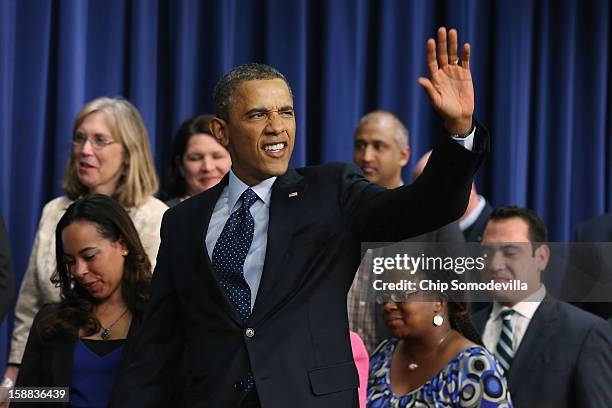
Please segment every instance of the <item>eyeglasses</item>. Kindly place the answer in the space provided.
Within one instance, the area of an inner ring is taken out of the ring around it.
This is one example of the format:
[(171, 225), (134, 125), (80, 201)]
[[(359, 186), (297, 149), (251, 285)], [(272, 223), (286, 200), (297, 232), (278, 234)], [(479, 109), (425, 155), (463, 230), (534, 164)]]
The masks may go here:
[(375, 299), (376, 303), (381, 304), (392, 302), (404, 302), (420, 300), (426, 300), (427, 298), (426, 294), (421, 291), (400, 291), (398, 292), (382, 292), (376, 293)]
[(86, 142), (89, 141), (91, 145), (94, 150), (99, 150), (109, 145), (113, 144), (118, 142), (111, 140), (109, 140), (100, 135), (94, 135), (90, 137), (80, 133), (74, 135), (72, 142), (73, 147), (78, 148), (83, 148)]

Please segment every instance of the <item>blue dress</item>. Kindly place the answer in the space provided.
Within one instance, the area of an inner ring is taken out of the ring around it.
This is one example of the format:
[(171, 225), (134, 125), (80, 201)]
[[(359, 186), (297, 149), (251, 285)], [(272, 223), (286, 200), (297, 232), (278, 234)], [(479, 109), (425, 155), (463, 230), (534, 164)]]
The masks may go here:
[(86, 345), (87, 340), (79, 339), (76, 343), (74, 353), (71, 381), (69, 390), (70, 396), (70, 406), (74, 407), (103, 408), (107, 407), (113, 385), (119, 366), (125, 340), (88, 340), (94, 343), (102, 343), (97, 346), (112, 346), (104, 348), (113, 350), (103, 355), (99, 355)]
[(445, 367), (440, 370), (434, 377), (418, 388), (404, 395), (395, 395), (391, 388), (390, 381), (390, 371), (393, 352), (399, 341), (397, 338), (391, 338), (382, 342), (374, 353), (370, 360), (367, 403), (367, 408), (444, 407), (478, 407), (487, 408), (491, 407), (508, 408), (512, 407), (506, 381), (502, 374), (502, 369), (492, 355), (483, 346), (473, 346), (461, 352)]

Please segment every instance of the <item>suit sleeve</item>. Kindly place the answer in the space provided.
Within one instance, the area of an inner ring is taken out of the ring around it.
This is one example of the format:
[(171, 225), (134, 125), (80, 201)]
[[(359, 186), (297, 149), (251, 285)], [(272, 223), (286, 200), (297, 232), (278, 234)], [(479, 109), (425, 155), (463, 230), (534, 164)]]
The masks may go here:
[(168, 235), (168, 217), (165, 213), (161, 228), (161, 243), (157, 258), (157, 262), (151, 286), (151, 297), (138, 332), (130, 340), (130, 348), (133, 352), (120, 372), (111, 397), (109, 407), (142, 407), (171, 406), (168, 400), (172, 395), (174, 384), (173, 379), (176, 373), (180, 358), (179, 350), (182, 343), (182, 326), (180, 322), (180, 310), (175, 291), (173, 272), (171, 266), (171, 250)]
[(14, 299), (14, 284), (15, 286), (10, 246), (8, 236), (2, 219), (0, 216), (0, 322), (2, 322)]
[(581, 350), (578, 357), (574, 381), (575, 381), (575, 388), (573, 393), (577, 401), (580, 401), (580, 406), (585, 408), (608, 407), (612, 407), (612, 390), (609, 385), (612, 384), (612, 332), (607, 322), (602, 321), (591, 329), (585, 339)]
[(38, 312), (33, 321), (28, 338), (16, 383), (16, 387), (36, 387), (49, 386), (49, 384), (41, 384), (42, 380), (43, 368), (42, 360), (45, 354), (43, 343), (38, 330), (38, 324), (42, 316), (46, 314), (50, 306), (45, 306)]
[[(459, 218), (467, 206), (473, 177), (485, 154), (488, 150), (489, 139), (486, 129), (476, 122), (476, 132), (473, 152), (466, 149), (446, 136), (434, 150), (422, 174), (413, 184), (390, 190), (384, 189), (371, 183), (358, 185), (359, 198), (356, 203), (355, 216), (351, 223), (352, 234), (361, 241), (395, 242), (428, 232), (441, 227)], [(348, 196), (356, 196), (350, 192), (356, 189), (355, 180), (348, 187)]]

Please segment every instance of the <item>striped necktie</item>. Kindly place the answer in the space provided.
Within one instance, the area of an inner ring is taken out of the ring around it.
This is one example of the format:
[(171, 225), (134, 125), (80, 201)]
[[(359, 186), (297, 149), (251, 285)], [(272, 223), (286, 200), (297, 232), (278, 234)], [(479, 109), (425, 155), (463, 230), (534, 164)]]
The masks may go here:
[(515, 311), (511, 309), (504, 309), (500, 314), (502, 322), (499, 340), (494, 354), (507, 374), (509, 372), (512, 362), (514, 353), (513, 350), (513, 340), (512, 342), (513, 335), (512, 322), (511, 318)]

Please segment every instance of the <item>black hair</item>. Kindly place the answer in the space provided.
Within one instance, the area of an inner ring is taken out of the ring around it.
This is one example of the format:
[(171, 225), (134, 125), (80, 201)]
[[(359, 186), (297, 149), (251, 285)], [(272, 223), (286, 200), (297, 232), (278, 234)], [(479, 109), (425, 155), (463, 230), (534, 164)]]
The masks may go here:
[(528, 225), (530, 241), (534, 243), (544, 243), (548, 241), (548, 233), (547, 228), (543, 220), (538, 216), (536, 212), (528, 208), (513, 206), (494, 208), (489, 218), (489, 221), (500, 221), (515, 218), (520, 218)]
[(233, 98), (236, 91), (240, 84), (246, 81), (279, 79), (283, 80), (286, 84), (292, 97), (293, 97), (290, 85), (285, 77), (281, 72), (269, 65), (258, 63), (249, 63), (235, 67), (221, 78), (216, 85), (214, 89), (213, 96), (216, 116), (224, 120), (228, 120), (230, 108), (233, 102)]
[(121, 292), (124, 301), (133, 316), (141, 316), (149, 298), (149, 290), (152, 273), (150, 262), (134, 225), (126, 210), (115, 200), (105, 195), (95, 194), (80, 198), (70, 205), (56, 227), (56, 256), (57, 264), (56, 271), (50, 280), (60, 289), (61, 297), (60, 304), (49, 313), (40, 321), (39, 328), (42, 338), (49, 338), (61, 333), (77, 335), (79, 329), (83, 329), (86, 336), (98, 332), (102, 326), (94, 314), (94, 307), (99, 301), (90, 295), (71, 275), (64, 260), (64, 250), (62, 236), (63, 230), (74, 222), (85, 221), (95, 224), (99, 235), (113, 242), (121, 242), (126, 248), (125, 267), (122, 279)]

